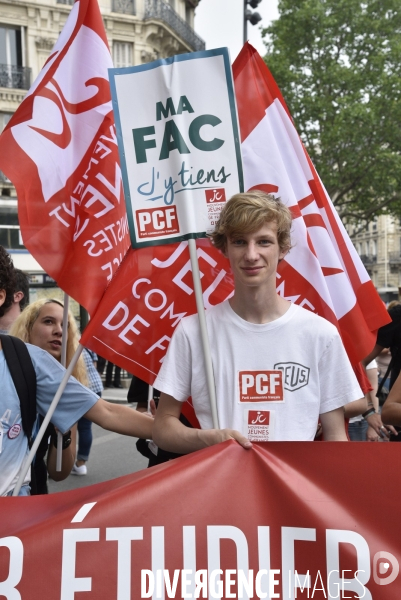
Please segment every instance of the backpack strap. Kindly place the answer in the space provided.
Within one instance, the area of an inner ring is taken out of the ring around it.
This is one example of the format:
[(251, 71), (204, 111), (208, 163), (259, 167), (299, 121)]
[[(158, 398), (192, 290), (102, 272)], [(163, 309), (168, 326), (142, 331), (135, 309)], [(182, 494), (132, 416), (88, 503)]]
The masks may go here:
[(0, 335), (0, 339), (6, 362), (20, 401), (22, 426), (31, 446), (31, 439), (33, 426), (36, 420), (37, 413), (36, 406), (36, 375), (29, 352), (24, 342), (17, 338), (7, 335)]

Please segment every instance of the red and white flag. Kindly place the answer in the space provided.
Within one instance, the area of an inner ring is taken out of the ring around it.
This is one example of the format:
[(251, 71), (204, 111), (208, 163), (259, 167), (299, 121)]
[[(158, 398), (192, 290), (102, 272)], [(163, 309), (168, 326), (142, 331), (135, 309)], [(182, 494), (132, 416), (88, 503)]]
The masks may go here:
[(233, 65), (235, 87), (241, 134), (245, 189), (258, 188), (276, 194), (290, 209), (293, 216), (292, 242), (294, 247), (280, 264), (278, 270), (277, 290), (280, 295), (315, 312), (330, 321), (338, 327), (351, 362), (355, 364), (370, 353), (376, 341), (376, 329), (390, 321), (387, 313), (305, 149), (295, 128), (290, 114), (278, 87), (266, 65), (255, 49), (247, 43)]
[(35, 82), (0, 138), (0, 167), (14, 184), (18, 194), (19, 218), (24, 244), (47, 273), (53, 277), (62, 289), (93, 313), (105, 289), (129, 247), (127, 220), (108, 77), (108, 68), (113, 66), (97, 0), (77, 0), (50, 56)]

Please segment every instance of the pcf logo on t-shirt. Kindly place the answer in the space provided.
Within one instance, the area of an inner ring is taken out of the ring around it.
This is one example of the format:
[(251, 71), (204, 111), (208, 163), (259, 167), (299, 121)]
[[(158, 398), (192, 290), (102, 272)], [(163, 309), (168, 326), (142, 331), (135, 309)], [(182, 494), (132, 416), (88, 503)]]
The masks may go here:
[(239, 371), (239, 396), (240, 402), (251, 402), (284, 401), (283, 390), (282, 371), (278, 370), (270, 371)]

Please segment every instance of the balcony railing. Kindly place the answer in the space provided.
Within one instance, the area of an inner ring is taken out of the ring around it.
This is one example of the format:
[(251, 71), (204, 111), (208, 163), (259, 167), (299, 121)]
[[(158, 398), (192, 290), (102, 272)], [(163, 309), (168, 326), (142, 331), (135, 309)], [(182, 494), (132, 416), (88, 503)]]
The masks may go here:
[(30, 88), (31, 78), (31, 68), (12, 65), (0, 64), (0, 87), (7, 88), (22, 89), (27, 90)]
[(390, 252), (388, 255), (388, 259), (390, 264), (401, 264), (401, 251), (397, 252)]
[(74, 4), (74, 0), (56, 0), (58, 4), (72, 5)]
[(136, 11), (135, 0), (112, 0), (112, 11), (116, 13), (135, 15)]
[(172, 7), (163, 0), (146, 0), (145, 5), (145, 19), (149, 19), (153, 18), (161, 20), (168, 25), (195, 51), (200, 51), (205, 49), (205, 42), (200, 37), (196, 35), (194, 31), (175, 11)]
[(377, 262), (377, 256), (375, 256), (361, 255), (360, 258), (364, 265), (372, 264)]

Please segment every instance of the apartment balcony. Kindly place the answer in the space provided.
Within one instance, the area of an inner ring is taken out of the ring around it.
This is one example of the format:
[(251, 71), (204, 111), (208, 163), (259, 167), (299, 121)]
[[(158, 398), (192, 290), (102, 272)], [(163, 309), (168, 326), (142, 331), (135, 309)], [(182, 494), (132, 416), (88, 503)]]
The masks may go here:
[(360, 255), (362, 256), (360, 256), (362, 263), (366, 266), (375, 264), (377, 261), (377, 256)]
[(28, 90), (31, 84), (31, 68), (27, 67), (23, 67), (14, 65), (0, 64), (0, 87), (4, 88), (8, 88)]
[(183, 40), (195, 51), (200, 51), (205, 49), (205, 43), (194, 31), (188, 24), (187, 22), (178, 15), (172, 7), (163, 0), (145, 0), (145, 20), (152, 19), (160, 20), (166, 24)]

